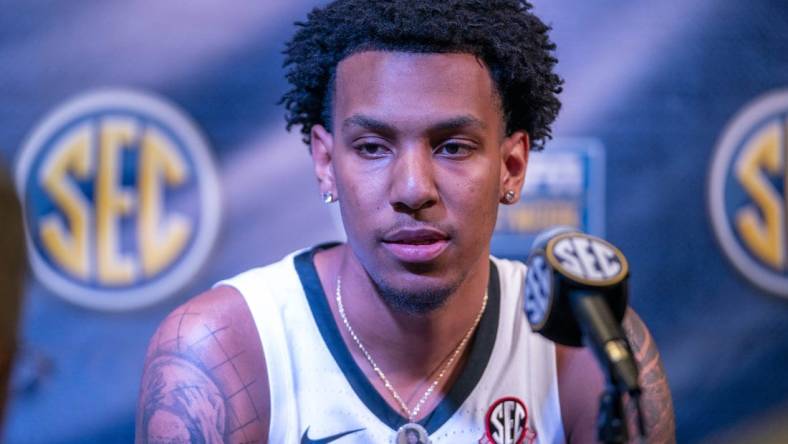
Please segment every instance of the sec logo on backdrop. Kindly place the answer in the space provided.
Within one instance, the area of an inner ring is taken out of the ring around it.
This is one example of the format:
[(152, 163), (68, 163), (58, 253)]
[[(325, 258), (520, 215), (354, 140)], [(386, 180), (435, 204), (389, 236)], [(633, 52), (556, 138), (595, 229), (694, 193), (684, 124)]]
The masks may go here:
[(754, 101), (737, 114), (725, 129), (717, 145), (712, 163), (708, 189), (709, 209), (714, 232), (726, 256), (745, 277), (760, 288), (788, 298), (788, 226), (786, 222), (788, 203), (788, 144), (786, 138), (788, 131), (788, 89), (768, 94)]
[(17, 188), (24, 206), (28, 248), (32, 267), (39, 280), (55, 293), (78, 305), (107, 310), (122, 310), (145, 306), (170, 295), (192, 278), (207, 258), (218, 232), (220, 208), (217, 173), (207, 143), (192, 121), (171, 103), (149, 94), (123, 90), (104, 90), (84, 94), (58, 107), (36, 126), (22, 148), (16, 167)]

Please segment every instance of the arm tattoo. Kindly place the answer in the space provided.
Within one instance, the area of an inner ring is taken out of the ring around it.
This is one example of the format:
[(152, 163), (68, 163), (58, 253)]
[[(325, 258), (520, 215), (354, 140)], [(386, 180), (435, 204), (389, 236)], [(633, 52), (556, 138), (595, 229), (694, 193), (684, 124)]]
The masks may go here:
[(260, 431), (261, 419), (250, 387), (256, 382), (253, 374), (243, 362), (244, 352), (231, 325), (216, 325), (215, 321), (195, 311), (190, 311), (187, 304), (165, 319), (151, 342), (142, 381), (138, 411), (138, 442), (149, 444), (169, 444), (192, 443), (217, 444), (228, 442), (239, 443), (263, 443)]
[[(640, 373), (639, 381), (642, 391), (640, 402), (642, 410), (649, 443), (675, 443), (675, 421), (670, 390), (664, 369), (655, 343), (643, 322), (634, 311), (629, 310), (623, 322), (623, 326), (630, 343), (638, 365)], [(627, 402), (628, 416), (630, 420), (630, 430), (634, 433), (637, 429), (634, 421), (637, 415), (636, 408), (633, 402)]]
[(215, 383), (208, 378), (204, 372), (185, 359), (173, 355), (156, 357), (149, 365), (143, 381), (143, 391), (146, 395), (142, 405), (143, 427), (145, 431), (145, 441), (152, 444), (201, 442), (206, 444), (222, 443), (226, 427), (225, 400)]

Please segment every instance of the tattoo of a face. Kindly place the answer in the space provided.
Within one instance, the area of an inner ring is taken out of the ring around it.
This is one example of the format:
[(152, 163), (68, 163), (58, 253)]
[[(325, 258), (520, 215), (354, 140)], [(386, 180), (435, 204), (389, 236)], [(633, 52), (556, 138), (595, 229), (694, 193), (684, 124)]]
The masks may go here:
[(259, 408), (260, 398), (258, 378), (259, 370), (250, 365), (248, 358), (255, 355), (262, 355), (262, 351), (248, 350), (248, 344), (240, 340), (242, 328), (237, 320), (233, 323), (224, 318), (219, 321), (192, 309), (187, 304), (163, 321), (151, 342), (141, 386), (137, 423), (137, 442), (155, 444), (199, 443), (203, 444), (234, 443), (264, 443), (265, 424)]
[[(648, 443), (675, 443), (675, 422), (671, 395), (666, 375), (655, 343), (643, 322), (633, 311), (629, 310), (624, 320), (623, 325), (630, 343), (640, 370), (640, 376), (639, 380), (642, 391), (640, 403), (648, 436)], [(628, 416), (630, 420), (630, 430), (637, 430), (634, 421), (637, 415), (635, 403), (628, 402)]]
[(146, 442), (153, 444), (166, 443), (222, 443), (226, 428), (225, 401), (217, 386), (195, 365), (182, 358), (175, 356), (162, 356), (156, 358), (150, 363), (142, 383), (142, 391), (147, 395), (143, 402), (143, 428)]

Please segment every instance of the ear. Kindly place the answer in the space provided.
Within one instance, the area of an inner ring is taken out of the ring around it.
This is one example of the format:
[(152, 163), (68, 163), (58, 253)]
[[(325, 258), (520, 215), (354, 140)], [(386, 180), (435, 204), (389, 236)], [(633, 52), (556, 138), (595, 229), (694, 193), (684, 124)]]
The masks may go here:
[(310, 146), (314, 169), (321, 193), (331, 193), (337, 198), (337, 194), (333, 163), (333, 136), (321, 125), (314, 125), (311, 130), (311, 142)]
[[(500, 202), (506, 204), (512, 204), (519, 200), (524, 181), (530, 147), (530, 140), (528, 134), (523, 131), (516, 131), (504, 139), (501, 148), (502, 162), (500, 187), (501, 191)], [(505, 194), (511, 190), (514, 194), (513, 198), (510, 198)]]

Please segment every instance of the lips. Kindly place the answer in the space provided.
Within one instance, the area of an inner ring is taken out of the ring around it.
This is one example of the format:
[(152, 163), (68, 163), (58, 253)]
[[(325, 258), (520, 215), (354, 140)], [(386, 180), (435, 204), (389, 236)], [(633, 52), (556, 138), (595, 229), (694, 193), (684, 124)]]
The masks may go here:
[(399, 229), (385, 236), (382, 243), (385, 248), (400, 261), (412, 263), (420, 263), (432, 261), (438, 257), (445, 249), (448, 246), (449, 236), (441, 230), (430, 228), (419, 228), (417, 229)]

